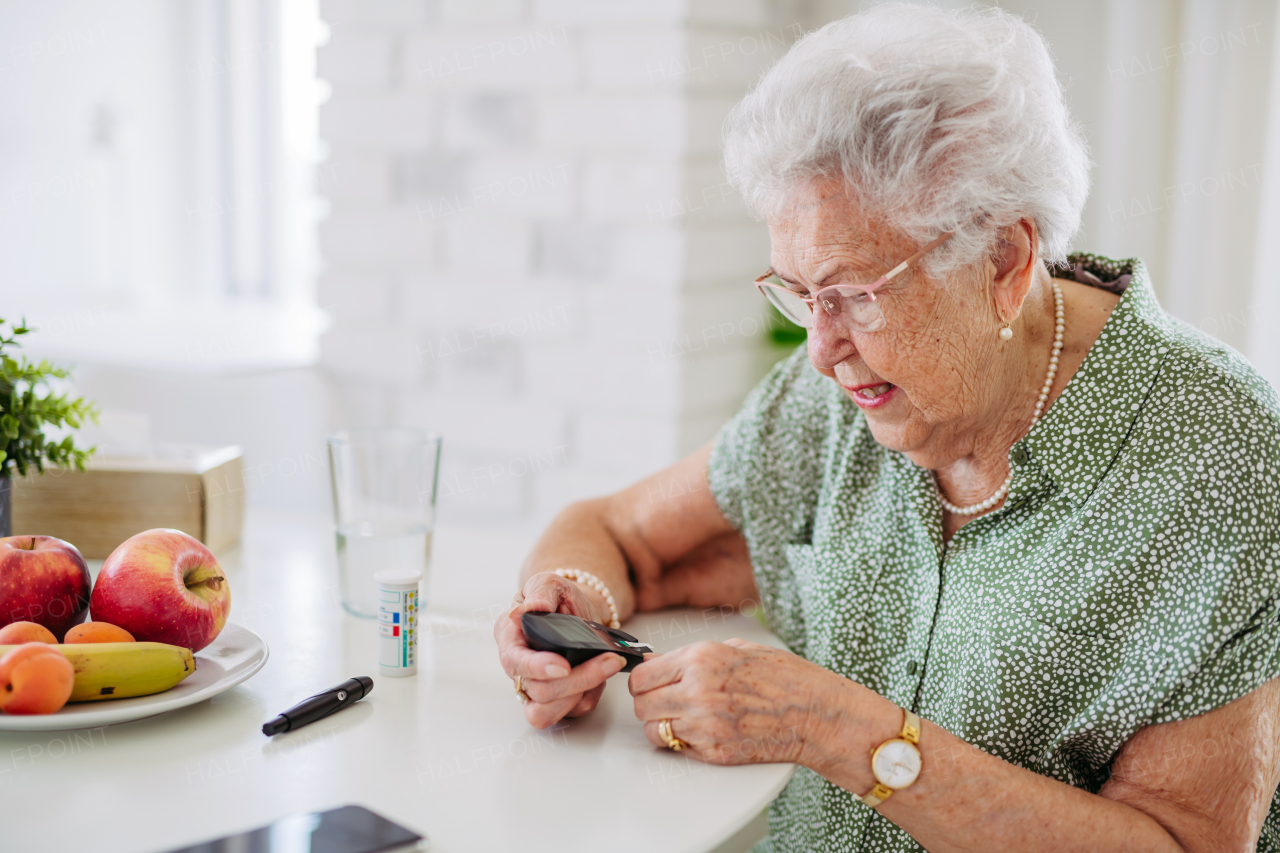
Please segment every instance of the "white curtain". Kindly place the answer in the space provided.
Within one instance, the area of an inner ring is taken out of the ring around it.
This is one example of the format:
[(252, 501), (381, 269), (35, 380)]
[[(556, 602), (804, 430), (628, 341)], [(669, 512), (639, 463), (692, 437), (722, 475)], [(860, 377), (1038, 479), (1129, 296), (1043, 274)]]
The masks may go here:
[(1276, 3), (1253, 0), (1186, 0), (1179, 2), (1112, 0), (1104, 8), (1105, 79), (1098, 89), (1098, 122), (1091, 138), (1096, 165), (1094, 188), (1086, 215), (1086, 235), (1106, 254), (1142, 256), (1151, 266), (1164, 308), (1246, 353), (1274, 383), (1280, 380), (1280, 352), (1266, 353), (1260, 334), (1279, 315), (1266, 296), (1272, 288), (1259, 261), (1276, 223), (1266, 224), (1264, 182), (1277, 171), (1277, 140), (1268, 138), (1268, 126), (1275, 112)]
[[(1280, 304), (1280, 269), (1274, 256), (1280, 237), (1280, 52), (1273, 48), (1269, 80), (1269, 92), (1263, 105), (1265, 112), (1265, 148), (1259, 207), (1253, 232), (1252, 273), (1250, 280), (1252, 291), (1252, 305), (1246, 351), (1255, 364), (1275, 386), (1280, 387)], [(1271, 45), (1280, 44), (1280, 14), (1273, 23)]]

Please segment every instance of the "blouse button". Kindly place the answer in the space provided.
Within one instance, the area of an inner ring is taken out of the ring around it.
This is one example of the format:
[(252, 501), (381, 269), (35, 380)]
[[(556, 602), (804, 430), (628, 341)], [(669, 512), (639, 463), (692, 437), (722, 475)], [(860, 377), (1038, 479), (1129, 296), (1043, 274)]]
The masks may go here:
[(1026, 449), (1022, 446), (1018, 446), (1013, 449), (1011, 456), (1013, 463), (1019, 465), (1023, 465), (1027, 463), (1029, 455)]
[(914, 675), (918, 669), (918, 665), (916, 661), (913, 660), (908, 663), (907, 667), (907, 671), (908, 675)]

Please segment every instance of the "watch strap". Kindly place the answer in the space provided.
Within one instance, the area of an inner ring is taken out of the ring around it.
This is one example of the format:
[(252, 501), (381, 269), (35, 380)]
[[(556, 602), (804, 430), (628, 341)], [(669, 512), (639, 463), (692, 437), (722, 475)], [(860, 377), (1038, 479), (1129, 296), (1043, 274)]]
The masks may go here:
[(916, 713), (904, 708), (904, 721), (900, 737), (910, 743), (918, 745), (919, 741), (921, 726), (920, 717)]
[(874, 807), (881, 803), (894, 793), (894, 790), (885, 786), (881, 783), (877, 781), (871, 790), (866, 794), (859, 798), (863, 802), (869, 806)]

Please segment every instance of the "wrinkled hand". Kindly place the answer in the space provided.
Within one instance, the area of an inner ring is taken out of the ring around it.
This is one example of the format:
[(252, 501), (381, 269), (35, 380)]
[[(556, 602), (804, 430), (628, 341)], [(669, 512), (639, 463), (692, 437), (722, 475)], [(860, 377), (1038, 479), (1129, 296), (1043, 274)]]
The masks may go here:
[(522, 676), (522, 687), (531, 700), (523, 706), (526, 718), (535, 728), (544, 729), (566, 717), (579, 717), (594, 710), (603, 691), (605, 680), (623, 669), (625, 662), (617, 653), (599, 655), (571, 669), (566, 659), (559, 654), (529, 649), (523, 633), (520, 616), (527, 611), (566, 613), (599, 622), (600, 616), (577, 584), (550, 572), (532, 575), (514, 599), (512, 608), (496, 621), (494, 631), (503, 668), (511, 679)]
[(701, 760), (718, 764), (738, 764), (776, 762), (806, 763), (806, 742), (821, 716), (821, 702), (846, 680), (792, 653), (738, 639), (723, 642), (700, 642), (663, 655), (646, 656), (646, 661), (632, 670), (628, 687), (635, 698), (635, 713), (642, 722), (648, 739), (657, 746), (668, 746), (658, 733), (659, 720), (670, 717), (672, 733), (689, 745), (688, 752)]

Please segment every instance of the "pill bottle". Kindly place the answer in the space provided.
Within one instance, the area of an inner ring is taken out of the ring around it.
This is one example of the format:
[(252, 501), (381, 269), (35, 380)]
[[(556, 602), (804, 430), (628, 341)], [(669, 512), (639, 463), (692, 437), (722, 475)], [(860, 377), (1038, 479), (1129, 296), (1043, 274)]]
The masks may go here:
[(379, 669), (382, 675), (394, 677), (416, 675), (419, 586), (424, 574), (419, 570), (389, 569), (377, 572), (375, 576), (378, 586), (379, 622)]

